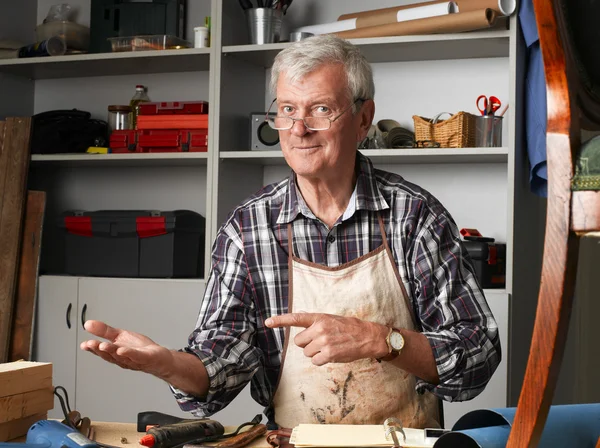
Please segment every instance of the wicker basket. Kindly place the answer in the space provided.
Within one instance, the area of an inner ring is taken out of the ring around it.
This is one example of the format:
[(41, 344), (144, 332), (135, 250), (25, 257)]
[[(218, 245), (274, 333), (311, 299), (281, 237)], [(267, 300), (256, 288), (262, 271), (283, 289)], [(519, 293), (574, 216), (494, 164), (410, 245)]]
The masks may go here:
[(441, 114), (433, 119), (423, 117), (415, 115), (413, 116), (415, 132), (415, 140), (417, 143), (425, 141), (436, 142), (443, 148), (453, 148), (474, 147), (476, 139), (476, 129), (475, 116), (469, 113), (461, 111), (444, 120), (439, 119)]

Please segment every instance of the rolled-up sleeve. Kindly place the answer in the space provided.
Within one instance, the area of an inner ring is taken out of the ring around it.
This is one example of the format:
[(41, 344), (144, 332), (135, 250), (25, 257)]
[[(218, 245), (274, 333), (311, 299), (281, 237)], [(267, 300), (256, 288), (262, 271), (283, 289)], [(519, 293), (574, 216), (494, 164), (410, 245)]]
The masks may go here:
[(208, 373), (209, 381), (208, 395), (201, 397), (196, 397), (172, 387), (173, 392), (182, 410), (190, 412), (199, 417), (209, 416), (219, 411), (232, 401), (247, 384), (263, 363), (263, 354), (255, 345), (256, 325), (255, 306), (249, 285), (249, 279), (239, 234), (231, 220), (218, 234), (213, 246), (212, 259), (213, 264), (196, 326), (188, 341), (188, 346), (183, 350), (197, 356), (203, 363)]
[(436, 363), (440, 382), (437, 386), (418, 380), (417, 390), (428, 390), (446, 401), (465, 401), (473, 398), (483, 391), (501, 361), (501, 351), (498, 327), (476, 277), (471, 261), (461, 241), (457, 226), (447, 213), (428, 213), (417, 230), (408, 268), (412, 270), (412, 289), (419, 315), (423, 333), (430, 343)]

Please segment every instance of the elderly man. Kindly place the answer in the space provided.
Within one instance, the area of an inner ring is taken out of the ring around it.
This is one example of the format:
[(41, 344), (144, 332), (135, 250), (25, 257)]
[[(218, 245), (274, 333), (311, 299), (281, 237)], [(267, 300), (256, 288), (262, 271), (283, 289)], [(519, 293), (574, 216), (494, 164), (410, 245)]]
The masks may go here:
[(197, 326), (184, 350), (171, 351), (138, 334), (109, 327), (99, 321), (86, 322), (87, 331), (110, 342), (93, 340), (82, 343), (82, 348), (122, 367), (146, 371), (170, 383), (181, 408), (206, 417), (228, 405), (250, 380), (253, 399), (264, 405), (270, 421), (287, 428), (302, 423), (381, 424), (387, 417), (398, 416), (407, 427), (438, 426), (438, 397), (450, 401), (471, 399), (483, 390), (502, 358), (497, 326), (484, 297), (451, 215), (431, 194), (397, 175), (374, 169), (370, 161), (357, 151), (357, 144), (365, 138), (374, 117), (374, 84), (370, 66), (355, 46), (333, 36), (318, 36), (289, 46), (277, 56), (272, 71), (275, 118), (270, 119), (271, 126), (279, 131), (283, 154), (292, 171), (290, 178), (265, 187), (233, 210), (218, 232), (212, 255), (212, 267)]

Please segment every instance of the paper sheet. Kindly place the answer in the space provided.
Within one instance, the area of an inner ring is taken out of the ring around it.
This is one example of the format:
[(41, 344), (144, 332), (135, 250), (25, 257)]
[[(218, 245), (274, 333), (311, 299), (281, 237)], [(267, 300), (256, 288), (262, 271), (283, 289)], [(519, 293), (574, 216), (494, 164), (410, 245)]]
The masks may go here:
[[(296, 447), (383, 447), (388, 447), (393, 446), (393, 441), (386, 439), (383, 425), (371, 425), (317, 424), (301, 424), (294, 428), (290, 440)], [(406, 436), (406, 441), (403, 441), (402, 433), (397, 433), (398, 439), (403, 447), (420, 448), (429, 448), (434, 446), (430, 443), (425, 443), (424, 438), (424, 431), (420, 429), (404, 428)]]
[(464, 13), (450, 14), (443, 16), (434, 17), (390, 24), (375, 26), (336, 33), (337, 36), (345, 39), (377, 37), (429, 34), (462, 32), (488, 28), (494, 25), (496, 20), (496, 12), (490, 9), (484, 9)]
[(307, 32), (315, 35), (342, 32), (370, 26), (414, 20), (424, 18), (440, 16), (458, 12), (458, 7), (454, 1), (446, 1), (446, 2), (400, 10), (381, 15), (364, 18), (352, 18), (345, 20), (339, 20), (335, 22), (305, 26), (295, 29), (294, 32)]
[[(474, 10), (487, 9), (495, 10), (497, 15), (510, 16), (516, 11), (516, 0), (455, 0), (458, 6), (459, 12), (469, 12)], [(374, 26), (375, 24), (390, 23), (390, 21), (377, 23), (377, 19), (373, 17), (380, 16), (387, 16), (395, 14), (399, 11), (443, 3), (445, 3), (445, 0), (434, 0), (421, 3), (377, 9), (345, 14), (338, 17), (338, 20), (344, 20), (354, 18), (359, 18), (363, 20), (363, 23), (369, 24), (366, 18), (373, 21), (373, 25), (366, 26)]]

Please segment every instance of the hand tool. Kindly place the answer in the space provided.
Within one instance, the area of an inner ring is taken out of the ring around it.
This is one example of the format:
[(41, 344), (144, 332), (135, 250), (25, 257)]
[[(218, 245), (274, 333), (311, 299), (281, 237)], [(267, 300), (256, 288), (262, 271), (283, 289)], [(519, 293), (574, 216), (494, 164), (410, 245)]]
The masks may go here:
[(25, 443), (0, 443), (0, 448), (98, 448), (97, 444), (81, 434), (78, 430), (72, 428), (58, 421), (48, 420), (40, 420), (32, 425), (28, 431)]
[(200, 419), (186, 419), (170, 415), (155, 411), (146, 411), (138, 413), (137, 418), (137, 432), (146, 432), (149, 426), (161, 426), (170, 425), (183, 422), (191, 422), (200, 421)]
[(220, 438), (224, 433), (224, 428), (222, 424), (216, 421), (208, 419), (200, 419), (196, 420), (189, 420), (167, 425), (154, 427), (150, 428), (140, 440), (139, 443), (144, 446), (152, 448), (172, 448), (180, 446), (187, 443), (194, 444), (199, 444)]
[[(493, 96), (480, 95), (476, 101), (476, 106), (483, 116), (494, 115), (496, 111), (500, 108), (502, 103), (497, 97)], [(483, 100), (483, 102), (480, 101)]]

